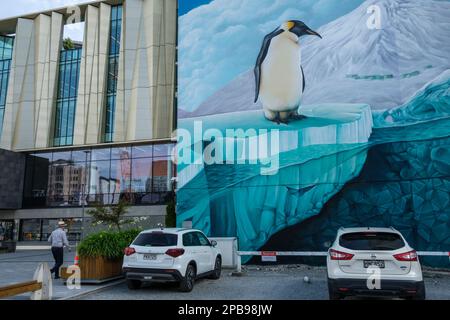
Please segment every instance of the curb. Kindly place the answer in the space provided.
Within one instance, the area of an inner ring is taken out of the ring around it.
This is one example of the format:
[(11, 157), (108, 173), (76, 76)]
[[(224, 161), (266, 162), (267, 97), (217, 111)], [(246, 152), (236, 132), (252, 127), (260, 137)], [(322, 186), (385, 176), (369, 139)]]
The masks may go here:
[(84, 292), (67, 297), (56, 299), (57, 300), (75, 300), (85, 296), (100, 292), (110, 288), (116, 286), (125, 282), (125, 279), (121, 279), (121, 280), (116, 281), (105, 285), (94, 289), (89, 291)]

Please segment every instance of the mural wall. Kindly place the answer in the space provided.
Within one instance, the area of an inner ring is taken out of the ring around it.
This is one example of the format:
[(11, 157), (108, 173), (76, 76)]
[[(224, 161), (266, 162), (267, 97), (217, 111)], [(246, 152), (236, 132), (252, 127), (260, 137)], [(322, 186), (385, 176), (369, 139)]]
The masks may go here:
[[(178, 217), (178, 224), (188, 221), (211, 236), (238, 237), (241, 250), (325, 250), (340, 227), (393, 226), (402, 232), (413, 247), (419, 250), (450, 251), (450, 56), (450, 1), (426, 0), (325, 0), (319, 1), (277, 0), (202, 0), (180, 5), (179, 30)], [(448, 266), (448, 259), (428, 259), (426, 263), (437, 266)]]

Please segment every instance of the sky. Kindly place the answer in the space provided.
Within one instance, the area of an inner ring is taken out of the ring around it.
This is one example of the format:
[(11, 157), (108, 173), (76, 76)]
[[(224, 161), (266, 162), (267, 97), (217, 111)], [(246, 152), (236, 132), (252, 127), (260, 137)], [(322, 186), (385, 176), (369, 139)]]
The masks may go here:
[(218, 0), (214, 0), (210, 3), (199, 7), (180, 17), (179, 24), (179, 108), (188, 111), (193, 111), (204, 101), (239, 75), (253, 68), (264, 36), (286, 21), (292, 19), (302, 20), (311, 28), (316, 29), (352, 11), (362, 4), (365, 0)]
[[(40, 11), (43, 11), (47, 9), (56, 8), (67, 6), (72, 4), (76, 4), (90, 2), (89, 0), (14, 0), (12, 4), (8, 5), (2, 5), (2, 9), (0, 11), (0, 19), (3, 19)], [(65, 26), (65, 36), (69, 37), (77, 41), (82, 41), (83, 31), (83, 24), (74, 24), (76, 25)]]

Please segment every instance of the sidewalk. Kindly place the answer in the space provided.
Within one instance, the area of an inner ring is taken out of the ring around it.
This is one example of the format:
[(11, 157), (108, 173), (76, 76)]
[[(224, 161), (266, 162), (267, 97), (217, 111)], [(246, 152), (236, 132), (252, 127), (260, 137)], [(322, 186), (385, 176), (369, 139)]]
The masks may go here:
[[(0, 254), (0, 286), (4, 286), (20, 282), (30, 281), (33, 279), (34, 273), (39, 263), (48, 263), (49, 267), (53, 267), (54, 261), (50, 250), (27, 250), (25, 251), (19, 251), (15, 253), (4, 254)], [(97, 291), (103, 288), (108, 287), (116, 283), (120, 283), (121, 281), (109, 283), (101, 285), (82, 285), (81, 290), (69, 290), (64, 284), (63, 280), (59, 279), (60, 280), (53, 280), (53, 300), (66, 299), (83, 294)], [(73, 265), (75, 253), (65, 250), (64, 261), (64, 266)], [(9, 298), (15, 300), (26, 300), (30, 299), (31, 293)]]

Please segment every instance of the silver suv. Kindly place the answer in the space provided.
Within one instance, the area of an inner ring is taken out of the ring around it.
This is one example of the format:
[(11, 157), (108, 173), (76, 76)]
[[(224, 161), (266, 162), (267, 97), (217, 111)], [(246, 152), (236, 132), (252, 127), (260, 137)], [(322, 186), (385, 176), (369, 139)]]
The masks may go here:
[(425, 300), (425, 289), (420, 262), (416, 251), (410, 247), (400, 232), (392, 228), (340, 228), (335, 241), (329, 250), (327, 261), (328, 284), (330, 299), (335, 300), (357, 295), (364, 296), (394, 296), (409, 299)]

